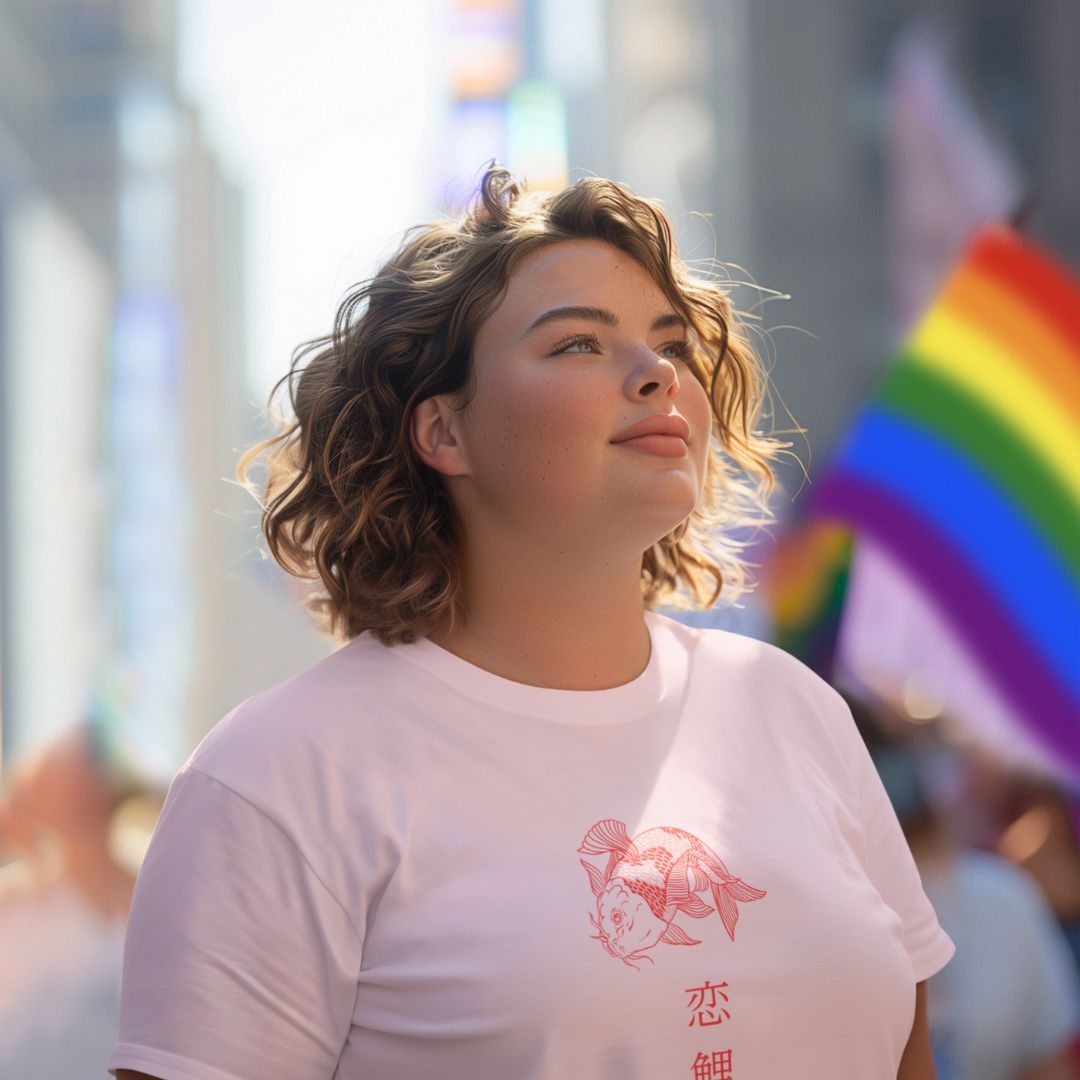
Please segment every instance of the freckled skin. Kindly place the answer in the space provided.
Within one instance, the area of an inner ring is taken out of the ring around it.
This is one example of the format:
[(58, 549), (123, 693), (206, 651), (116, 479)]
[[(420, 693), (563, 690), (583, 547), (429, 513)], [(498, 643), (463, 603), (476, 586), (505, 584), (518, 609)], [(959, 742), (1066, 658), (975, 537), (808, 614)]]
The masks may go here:
[[(524, 532), (535, 538), (539, 527), (555, 541), (612, 539), (613, 531), (628, 549), (644, 550), (691, 512), (703, 488), (712, 416), (706, 391), (669, 345), (685, 336), (679, 327), (649, 332), (655, 318), (672, 307), (645, 270), (628, 255), (600, 240), (574, 240), (551, 243), (519, 262), (501, 304), (479, 329), (473, 350), (478, 394), (458, 418), (470, 475), (448, 478), (468, 516), (490, 520), (502, 534)], [(677, 411), (691, 424), (691, 441), (685, 458), (666, 458), (638, 453), (609, 443), (621, 429), (647, 415)], [(522, 339), (523, 331), (539, 313), (568, 304), (608, 308), (620, 319), (617, 328), (575, 318), (548, 324)], [(580, 342), (553, 356), (552, 349), (578, 333), (596, 334), (601, 350)]]

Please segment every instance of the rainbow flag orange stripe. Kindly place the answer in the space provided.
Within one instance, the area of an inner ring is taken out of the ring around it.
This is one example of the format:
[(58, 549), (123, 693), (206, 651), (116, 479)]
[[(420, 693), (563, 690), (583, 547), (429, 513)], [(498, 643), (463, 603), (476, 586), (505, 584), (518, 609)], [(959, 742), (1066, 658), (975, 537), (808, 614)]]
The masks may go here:
[(1080, 768), (1080, 286), (1063, 267), (1007, 226), (994, 225), (981, 230), (908, 341), (811, 497), (811, 515), (843, 523), (886, 548), (930, 597), (1016, 713), (1040, 741), (1074, 768)]

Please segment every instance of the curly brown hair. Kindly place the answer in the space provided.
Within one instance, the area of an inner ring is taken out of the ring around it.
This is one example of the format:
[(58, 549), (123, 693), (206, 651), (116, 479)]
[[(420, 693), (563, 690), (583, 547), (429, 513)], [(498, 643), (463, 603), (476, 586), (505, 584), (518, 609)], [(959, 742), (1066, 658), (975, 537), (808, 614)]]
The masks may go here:
[[(458, 216), (410, 227), (394, 255), (371, 277), (353, 288), (337, 311), (332, 331), (295, 349), (289, 371), (272, 388), (267, 405), (279, 430), (244, 451), (235, 470), (240, 484), (260, 499), (247, 473), (257, 458), (269, 448), (261, 528), (275, 561), (290, 574), (322, 584), (312, 589), (305, 602), (323, 630), (348, 640), (368, 629), (385, 645), (414, 641), (463, 616), (462, 577), (457, 557), (462, 526), (439, 473), (419, 460), (410, 437), (412, 413), (422, 400), (437, 394), (458, 395), (466, 405), (474, 389), (471, 353), (478, 329), (500, 303), (518, 260), (543, 245), (574, 238), (599, 238), (628, 253), (645, 269), (688, 325), (691, 348), (685, 360), (710, 397), (714, 419), (704, 491), (686, 526), (643, 551), (641, 569), (644, 606), (711, 607), (725, 590), (733, 599), (751, 587), (742, 551), (752, 542), (731, 533), (774, 521), (768, 500), (776, 482), (770, 461), (790, 445), (755, 431), (769, 382), (724, 284), (693, 273), (678, 253), (670, 221), (660, 205), (607, 178), (585, 177), (559, 192), (528, 192), (506, 169), (491, 162), (483, 177), (477, 198)], [(287, 383), (293, 418), (273, 412), (273, 400)]]

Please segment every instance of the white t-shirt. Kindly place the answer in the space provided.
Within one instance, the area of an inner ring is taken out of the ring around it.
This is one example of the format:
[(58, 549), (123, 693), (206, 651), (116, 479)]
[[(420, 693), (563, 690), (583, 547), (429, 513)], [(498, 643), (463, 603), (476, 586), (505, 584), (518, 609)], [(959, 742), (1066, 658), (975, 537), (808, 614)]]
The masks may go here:
[(119, 1041), (108, 1063), (175, 1080), (379, 1080), (430, 1076), (476, 1080), (659, 1080), (765, 1080), (801, 1076), (846, 1080), (894, 1080), (914, 1017), (915, 984), (943, 968), (955, 950), (936, 918), (884, 789), (843, 699), (807, 667), (774, 646), (718, 629), (694, 629), (650, 611), (651, 658), (641, 676), (615, 689), (572, 691), (527, 686), (490, 673), (423, 639), (389, 649), (365, 633), (303, 673), (240, 704), (209, 733), (174, 778), (138, 879), (126, 942)]

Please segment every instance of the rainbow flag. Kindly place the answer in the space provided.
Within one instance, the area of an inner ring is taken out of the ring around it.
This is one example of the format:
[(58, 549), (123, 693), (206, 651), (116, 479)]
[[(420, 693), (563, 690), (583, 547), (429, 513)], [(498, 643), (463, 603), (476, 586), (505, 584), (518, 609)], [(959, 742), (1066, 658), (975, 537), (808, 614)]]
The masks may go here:
[(878, 543), (930, 598), (1013, 712), (1042, 745), (1080, 774), (1080, 286), (1065, 269), (1007, 225), (995, 224), (981, 229), (912, 334), (811, 495), (810, 515), (845, 525)]

